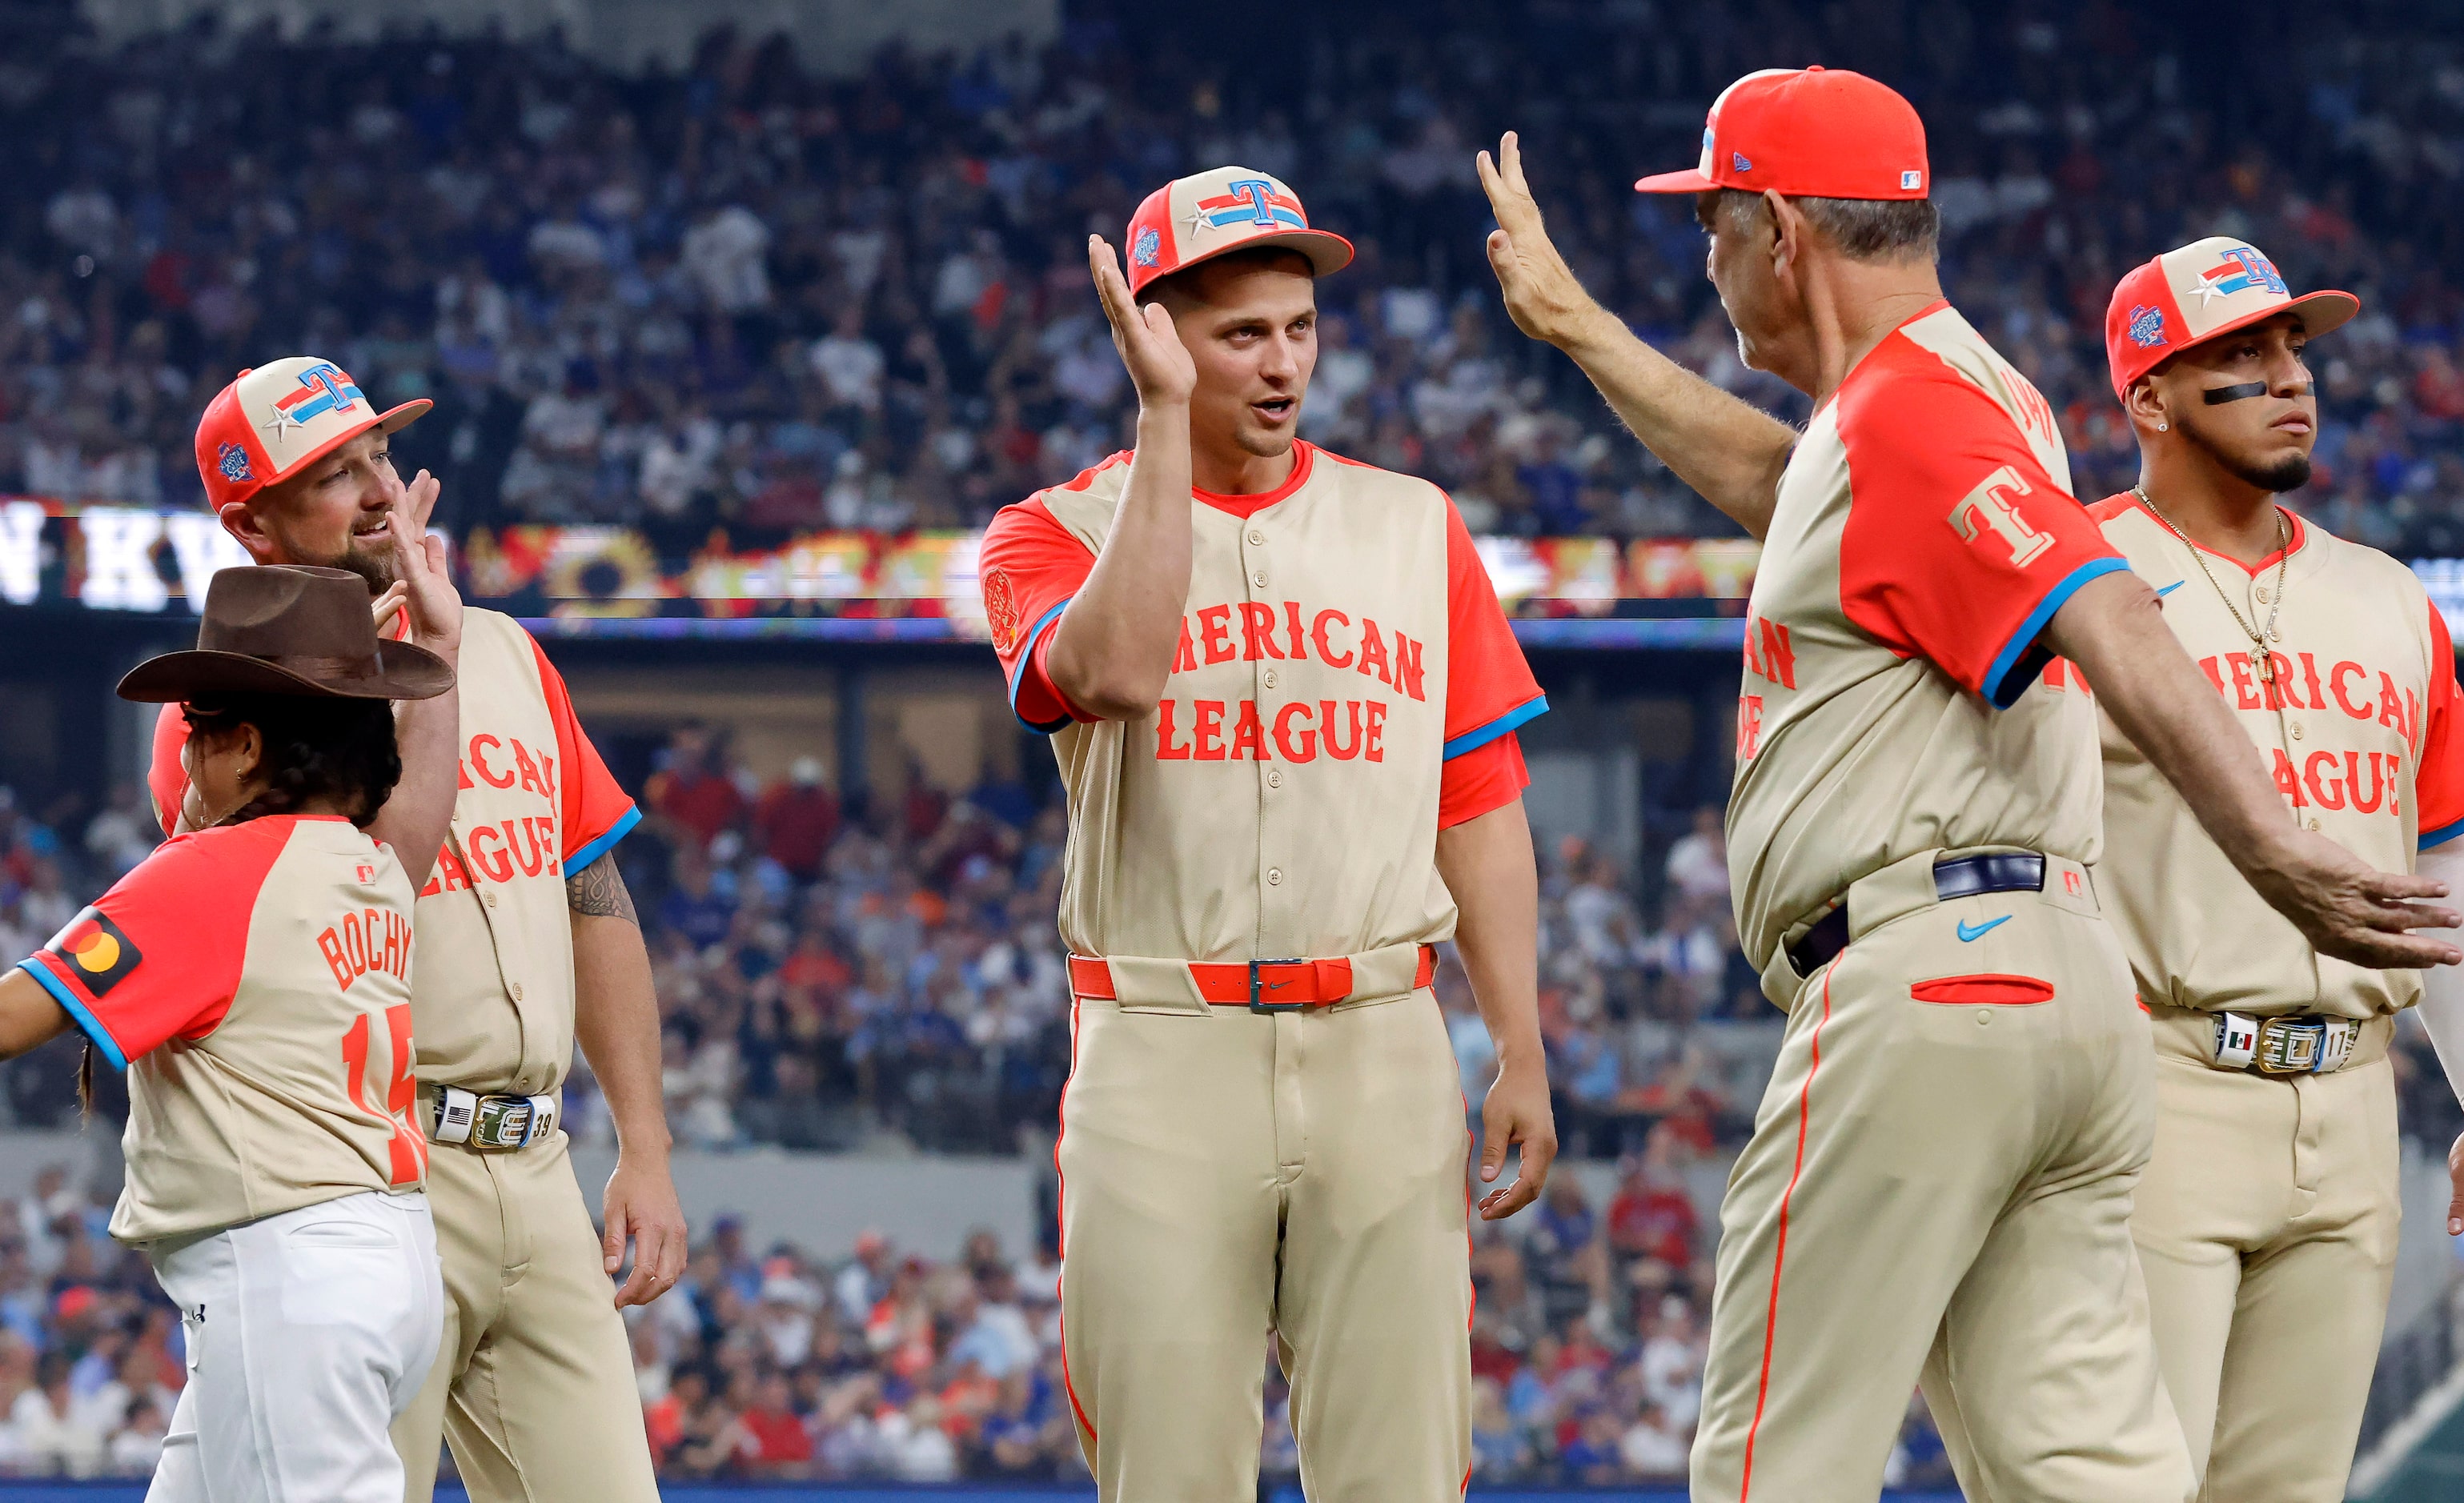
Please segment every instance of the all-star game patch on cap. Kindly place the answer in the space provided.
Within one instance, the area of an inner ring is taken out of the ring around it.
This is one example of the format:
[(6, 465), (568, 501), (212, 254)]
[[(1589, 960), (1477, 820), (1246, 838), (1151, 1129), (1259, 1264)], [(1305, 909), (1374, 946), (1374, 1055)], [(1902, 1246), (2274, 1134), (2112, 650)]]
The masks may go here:
[(419, 398), (379, 413), (349, 375), (330, 360), (302, 355), (243, 371), (211, 401), (200, 421), (194, 444), (198, 466), (210, 508), (247, 501), (264, 488), (293, 475), (349, 440), (373, 428), (391, 434), (426, 413), (433, 403)]
[(2359, 314), (2358, 297), (2333, 289), (2294, 295), (2273, 262), (2249, 243), (2230, 237), (2210, 237), (2163, 253), (2130, 272), (2119, 282), (2109, 303), (2106, 324), (2109, 370), (2117, 396), (2124, 396), (2139, 379), (2187, 348), (2289, 312), (2299, 315), (2306, 337), (2315, 338), (2337, 328)]
[(1697, 168), (1646, 176), (1634, 184), (1638, 192), (1696, 193), (1718, 187), (1778, 192), (1786, 196), (1870, 200), (1920, 200), (1928, 197), (1930, 185), (1924, 126), (1914, 107), (1892, 88), (1859, 73), (1813, 66), (1800, 70), (1765, 70), (1745, 76), (1726, 88), (1709, 108)]
[(1341, 269), (1352, 261), (1354, 248), (1340, 235), (1311, 228), (1301, 201), (1285, 184), (1265, 173), (1236, 166), (1227, 166), (1177, 179), (1149, 195), (1130, 221), (1127, 237), (1127, 279), (1133, 296), (1154, 281), (1234, 250), (1266, 246), (1287, 247), (1306, 256), (1320, 276)]
[(96, 907), (87, 906), (44, 948), (65, 961), (92, 997), (99, 999), (139, 965), (143, 954), (112, 920)]

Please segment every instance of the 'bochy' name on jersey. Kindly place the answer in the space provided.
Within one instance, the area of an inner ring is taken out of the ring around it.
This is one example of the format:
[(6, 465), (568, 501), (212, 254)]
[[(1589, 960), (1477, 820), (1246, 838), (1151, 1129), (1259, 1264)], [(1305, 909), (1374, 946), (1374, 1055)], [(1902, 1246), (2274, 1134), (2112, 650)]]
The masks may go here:
[(372, 971), (408, 981), (411, 959), (411, 928), (408, 916), (371, 907), (349, 912), (319, 933), (315, 943), (343, 991)]

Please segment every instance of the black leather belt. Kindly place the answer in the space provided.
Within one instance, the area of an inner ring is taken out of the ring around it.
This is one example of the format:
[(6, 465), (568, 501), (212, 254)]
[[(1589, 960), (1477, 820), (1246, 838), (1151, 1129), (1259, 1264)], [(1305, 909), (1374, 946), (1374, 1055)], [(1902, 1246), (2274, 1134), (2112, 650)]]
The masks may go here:
[[(2037, 853), (1990, 853), (1937, 860), (1933, 872), (1938, 900), (1945, 902), (1976, 895), (2018, 891), (2042, 891), (2046, 859)], [(1847, 948), (1851, 936), (1847, 904), (1843, 901), (1819, 919), (1797, 941), (1788, 947), (1788, 956), (1799, 976), (1811, 976)]]

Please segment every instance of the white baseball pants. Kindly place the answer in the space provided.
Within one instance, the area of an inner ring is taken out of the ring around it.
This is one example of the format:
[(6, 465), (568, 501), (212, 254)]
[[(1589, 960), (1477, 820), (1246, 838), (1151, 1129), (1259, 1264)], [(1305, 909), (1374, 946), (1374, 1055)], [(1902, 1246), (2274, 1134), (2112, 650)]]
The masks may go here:
[(146, 1503), (403, 1503), (404, 1473), (387, 1427), (413, 1401), (434, 1361), (442, 1328), (443, 1290), (433, 1226), (424, 1195), (363, 1191), (231, 1228), (152, 1254), (159, 1280), (182, 1312), (188, 1370)]

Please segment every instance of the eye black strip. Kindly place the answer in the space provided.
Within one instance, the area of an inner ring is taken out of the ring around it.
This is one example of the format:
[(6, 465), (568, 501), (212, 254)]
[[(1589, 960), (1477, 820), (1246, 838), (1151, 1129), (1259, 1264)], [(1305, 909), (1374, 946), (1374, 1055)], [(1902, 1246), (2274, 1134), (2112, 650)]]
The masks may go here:
[(2203, 396), (2206, 404), (2213, 406), (2264, 395), (2268, 388), (2262, 381), (2204, 389)]

